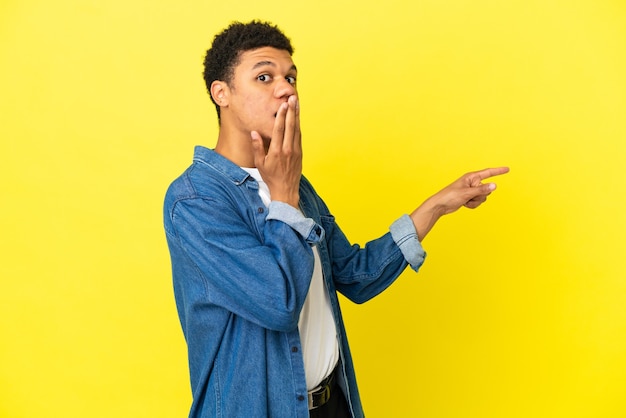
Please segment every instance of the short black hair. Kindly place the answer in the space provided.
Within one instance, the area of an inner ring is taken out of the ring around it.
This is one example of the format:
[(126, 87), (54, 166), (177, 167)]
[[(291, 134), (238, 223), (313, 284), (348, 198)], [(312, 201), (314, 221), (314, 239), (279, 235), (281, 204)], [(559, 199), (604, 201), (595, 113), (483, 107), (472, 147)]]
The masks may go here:
[[(238, 65), (241, 53), (264, 47), (271, 47), (287, 51), (292, 56), (294, 51), (289, 38), (276, 26), (270, 23), (256, 20), (246, 23), (234, 22), (220, 33), (215, 36), (210, 49), (205, 53), (203, 77), (210, 96), (211, 84), (217, 80), (223, 81), (230, 85), (234, 74), (234, 69)], [(211, 95), (211, 99), (215, 105), (219, 121), (220, 115), (220, 108)]]

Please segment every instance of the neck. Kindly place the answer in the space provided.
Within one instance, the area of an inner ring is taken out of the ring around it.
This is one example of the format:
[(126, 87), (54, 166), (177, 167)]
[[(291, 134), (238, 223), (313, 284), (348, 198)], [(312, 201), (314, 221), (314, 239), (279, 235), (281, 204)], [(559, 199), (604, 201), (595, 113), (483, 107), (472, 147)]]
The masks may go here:
[(220, 129), (220, 131), (215, 149), (216, 152), (241, 167), (255, 167), (253, 150), (250, 136), (241, 135), (240, 133), (228, 133), (225, 129)]

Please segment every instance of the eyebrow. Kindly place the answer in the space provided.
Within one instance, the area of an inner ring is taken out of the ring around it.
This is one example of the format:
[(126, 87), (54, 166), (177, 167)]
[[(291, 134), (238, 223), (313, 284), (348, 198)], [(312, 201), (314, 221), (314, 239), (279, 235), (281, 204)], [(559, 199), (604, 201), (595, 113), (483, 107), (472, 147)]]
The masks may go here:
[[(266, 66), (276, 67), (276, 65), (274, 62), (270, 61), (259, 61), (261, 62), (257, 62), (252, 68), (252, 70), (254, 70), (261, 67)], [(290, 69), (297, 72), (297, 67), (293, 64)]]

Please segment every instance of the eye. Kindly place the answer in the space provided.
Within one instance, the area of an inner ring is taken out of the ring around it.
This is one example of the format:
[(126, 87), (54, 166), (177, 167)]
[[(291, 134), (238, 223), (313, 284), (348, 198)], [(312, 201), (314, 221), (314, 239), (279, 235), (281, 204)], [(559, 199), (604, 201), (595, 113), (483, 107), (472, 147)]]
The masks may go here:
[(292, 76), (287, 76), (285, 77), (288, 82), (292, 85), (295, 85), (296, 83), (296, 77)]
[(267, 74), (262, 74), (258, 76), (257, 75), (257, 79), (262, 82), (266, 82), (270, 81), (270, 76)]

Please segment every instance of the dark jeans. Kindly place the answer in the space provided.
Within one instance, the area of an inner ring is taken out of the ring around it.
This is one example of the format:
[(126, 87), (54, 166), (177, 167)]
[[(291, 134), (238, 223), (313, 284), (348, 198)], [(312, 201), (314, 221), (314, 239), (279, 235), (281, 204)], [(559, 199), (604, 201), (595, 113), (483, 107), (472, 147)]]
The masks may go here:
[(339, 386), (336, 383), (331, 393), (331, 396), (327, 403), (315, 409), (309, 411), (310, 418), (351, 418), (351, 416), (347, 402), (343, 393)]

